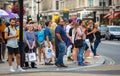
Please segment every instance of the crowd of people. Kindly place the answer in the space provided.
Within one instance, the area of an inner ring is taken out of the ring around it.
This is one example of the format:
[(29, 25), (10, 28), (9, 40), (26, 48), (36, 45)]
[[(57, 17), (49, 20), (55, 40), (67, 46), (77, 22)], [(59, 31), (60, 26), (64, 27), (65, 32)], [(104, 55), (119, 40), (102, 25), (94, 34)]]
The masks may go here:
[[(9, 71), (11, 72), (15, 72), (14, 67), (13, 69), (12, 61), (15, 61), (14, 56), (15, 54), (16, 58), (17, 68), (19, 71), (25, 71), (25, 69), (33, 68), (37, 68), (36, 64), (40, 65), (42, 64), (49, 65), (53, 65), (53, 63), (58, 67), (68, 67), (64, 62), (64, 55), (66, 55), (68, 61), (73, 61), (73, 64), (77, 64), (79, 66), (86, 66), (86, 63), (88, 63), (86, 60), (89, 55), (91, 50), (94, 56), (98, 56), (97, 52), (97, 48), (101, 40), (101, 34), (98, 28), (98, 24), (93, 22), (94, 21), (90, 20), (86, 22), (85, 21), (80, 19), (81, 18), (77, 18), (75, 23), (72, 19), (65, 21), (60, 17), (57, 20), (56, 18), (54, 22), (49, 21), (45, 21), (42, 25), (40, 25), (36, 22), (33, 21), (32, 18), (25, 20), (24, 18), (23, 23), (23, 46), (21, 50), (19, 47), (20, 43), (19, 39), (19, 35), (20, 29), (19, 30), (20, 25), (19, 21), (15, 19), (11, 18), (9, 24), (3, 24), (0, 18), (0, 40), (2, 44), (1, 46), (2, 48), (1, 53), (2, 51), (2, 56), (1, 60), (5, 58), (6, 47), (8, 51), (8, 55)], [(35, 62), (37, 61), (30, 61), (32, 62), (26, 61), (26, 54), (33, 52), (36, 54), (38, 63)], [(45, 53), (46, 47), (51, 48), (53, 49), (55, 56), (52, 58), (47, 58)], [(82, 42), (80, 44), (83, 46), (78, 47), (76, 46), (75, 41), (80, 40), (81, 38)], [(42, 61), (42, 56), (44, 61), (43, 63)]]

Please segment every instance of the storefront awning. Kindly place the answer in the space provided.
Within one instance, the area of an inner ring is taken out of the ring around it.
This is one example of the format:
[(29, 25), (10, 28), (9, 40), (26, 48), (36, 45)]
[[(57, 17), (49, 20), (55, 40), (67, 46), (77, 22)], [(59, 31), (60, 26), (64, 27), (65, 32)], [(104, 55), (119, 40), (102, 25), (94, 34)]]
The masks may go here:
[(120, 11), (117, 11), (115, 12), (108, 17), (108, 19), (112, 19), (111, 20), (119, 15), (120, 15)]
[(104, 19), (110, 16), (111, 14), (112, 16), (112, 12), (107, 13), (105, 16), (103, 16)]

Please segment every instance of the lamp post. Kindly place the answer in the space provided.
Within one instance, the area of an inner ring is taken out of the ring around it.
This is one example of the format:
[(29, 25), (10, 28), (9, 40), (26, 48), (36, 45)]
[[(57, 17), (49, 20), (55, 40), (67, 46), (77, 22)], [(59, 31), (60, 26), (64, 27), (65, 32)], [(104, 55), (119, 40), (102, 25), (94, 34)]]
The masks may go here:
[(96, 22), (96, 11), (94, 11), (93, 14), (93, 20), (95, 24)]
[[(105, 1), (103, 0), (102, 4), (103, 8), (103, 12), (102, 19), (104, 15), (104, 13)], [(104, 23), (104, 18), (103, 20), (103, 25)]]
[(114, 4), (113, 3), (112, 9), (112, 13), (113, 17), (112, 21), (112, 25), (114, 25), (114, 16), (115, 8), (116, 8)]
[(39, 16), (40, 16), (39, 13), (39, 9), (40, 5), (39, 7), (40, 3), (44, 0), (39, 0), (35, 2), (38, 4), (38, 9), (37, 20), (39, 25), (39, 19), (40, 21)]

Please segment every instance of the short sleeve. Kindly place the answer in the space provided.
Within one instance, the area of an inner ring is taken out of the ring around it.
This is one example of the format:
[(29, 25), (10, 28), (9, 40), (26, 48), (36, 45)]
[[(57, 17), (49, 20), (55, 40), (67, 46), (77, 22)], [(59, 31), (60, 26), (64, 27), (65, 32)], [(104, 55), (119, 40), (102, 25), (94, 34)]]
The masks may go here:
[(70, 27), (71, 26), (67, 26), (66, 29), (66, 33), (69, 33)]
[(8, 27), (6, 27), (4, 31), (4, 32), (8, 32)]
[(47, 28), (45, 31), (46, 36), (49, 36), (49, 30)]
[(55, 33), (60, 33), (61, 32), (59, 27), (56, 27)]

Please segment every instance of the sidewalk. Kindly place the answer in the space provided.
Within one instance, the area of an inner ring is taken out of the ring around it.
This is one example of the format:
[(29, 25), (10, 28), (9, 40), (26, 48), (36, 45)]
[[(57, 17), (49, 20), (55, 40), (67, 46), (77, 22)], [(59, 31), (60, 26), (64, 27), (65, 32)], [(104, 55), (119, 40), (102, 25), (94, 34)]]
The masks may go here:
[[(102, 56), (96, 56), (95, 58), (91, 57), (89, 57), (88, 56), (87, 61), (90, 63), (86, 65), (88, 66), (78, 66), (77, 64), (73, 64), (73, 62), (71, 61), (67, 61), (66, 55), (64, 59), (65, 65), (69, 66), (67, 67), (69, 68), (59, 68), (54, 65), (37, 65), (38, 68), (36, 69), (27, 69), (24, 73), (38, 72), (64, 72), (75, 71), (82, 70), (82, 68), (86, 68), (91, 67), (98, 66), (102, 65), (105, 61), (104, 57)], [(7, 62), (3, 63), (1, 63), (0, 66), (0, 75), (11, 74), (9, 71), (9, 67)], [(14, 68), (16, 68), (16, 65), (14, 61), (13, 64)], [(23, 73), (24, 72), (17, 72), (16, 70), (15, 74), (19, 73)]]

